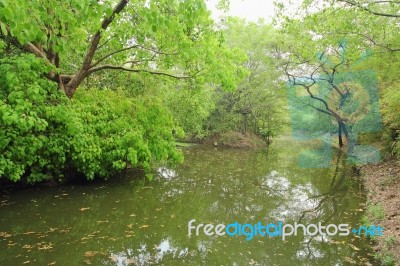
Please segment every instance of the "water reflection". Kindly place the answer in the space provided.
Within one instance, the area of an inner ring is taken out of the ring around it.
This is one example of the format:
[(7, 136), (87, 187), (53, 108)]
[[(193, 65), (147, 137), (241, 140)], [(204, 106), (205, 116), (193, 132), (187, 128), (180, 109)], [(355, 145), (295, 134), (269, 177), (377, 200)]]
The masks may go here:
[(177, 173), (172, 169), (170, 169), (166, 167), (159, 167), (158, 169), (157, 167), (157, 172), (159, 175), (160, 176), (168, 180), (169, 179), (171, 179), (177, 177)]
[[(197, 223), (225, 224), (237, 221), (241, 223), (271, 222), (332, 223), (346, 223), (357, 225), (362, 213), (358, 211), (365, 200), (358, 181), (352, 178), (341, 154), (336, 155), (336, 166), (331, 169), (302, 169), (297, 166), (297, 156), (303, 148), (295, 143), (275, 142), (267, 152), (242, 150), (206, 149), (200, 146), (185, 149), (185, 163), (175, 168), (160, 167), (156, 169), (157, 178), (150, 183), (137, 178), (133, 181), (109, 183), (95, 188), (88, 186), (66, 186), (62, 188), (46, 188), (46, 192), (38, 191), (15, 193), (2, 198), (0, 210), (0, 248), (7, 250), (8, 256), (0, 256), (0, 265), (16, 265), (29, 261), (44, 265), (56, 261), (58, 265), (75, 265), (90, 263), (97, 265), (243, 265), (349, 265), (352, 261), (358, 264), (366, 264), (369, 260), (366, 240), (351, 237), (306, 237), (301, 234), (291, 237), (284, 241), (276, 237), (256, 237), (247, 242), (244, 237), (212, 236), (199, 235), (187, 238), (187, 222), (195, 218)], [(34, 248), (28, 252), (24, 245), (32, 245), (42, 241), (51, 242), (54, 248), (51, 252)], [(22, 234), (29, 232), (47, 232), (50, 228), (71, 228), (66, 232), (56, 231), (42, 234)]]

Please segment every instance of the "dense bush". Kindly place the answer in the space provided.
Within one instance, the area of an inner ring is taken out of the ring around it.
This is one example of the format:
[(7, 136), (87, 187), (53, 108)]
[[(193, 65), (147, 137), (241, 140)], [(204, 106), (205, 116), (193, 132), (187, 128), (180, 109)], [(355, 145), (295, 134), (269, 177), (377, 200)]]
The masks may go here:
[(67, 102), (66, 97), (58, 91), (55, 85), (40, 77), (39, 73), (45, 66), (33, 56), (23, 56), (1, 59), (0, 66), (0, 177), (5, 177), (16, 182), (25, 174), (30, 182), (38, 181), (50, 178), (49, 174), (58, 175), (65, 162), (68, 149), (68, 136), (58, 128), (47, 113), (57, 106), (64, 106)]
[(0, 177), (16, 181), (24, 177), (31, 183), (53, 178), (63, 178), (67, 164), (90, 180), (96, 176), (107, 177), (125, 168), (127, 164), (149, 170), (152, 162), (157, 161), (177, 162), (182, 159), (181, 153), (174, 147), (174, 126), (172, 116), (154, 99), (133, 99), (128, 97), (121, 91), (80, 89), (72, 100), (67, 99), (63, 92), (60, 92), (54, 84), (42, 78), (40, 74), (46, 66), (33, 56), (16, 56), (0, 60)]
[(74, 167), (90, 179), (97, 175), (106, 177), (114, 172), (125, 168), (128, 161), (132, 166), (150, 170), (151, 162), (156, 161), (168, 161), (173, 162), (180, 161), (182, 156), (175, 146), (173, 133), (174, 129), (173, 119), (163, 107), (157, 103), (157, 99), (147, 99), (143, 100), (128, 98), (122, 91), (100, 90), (87, 90), (81, 89), (75, 96), (68, 108), (69, 110), (64, 114), (70, 114), (70, 117), (64, 117), (66, 129), (70, 136), (70, 154)]

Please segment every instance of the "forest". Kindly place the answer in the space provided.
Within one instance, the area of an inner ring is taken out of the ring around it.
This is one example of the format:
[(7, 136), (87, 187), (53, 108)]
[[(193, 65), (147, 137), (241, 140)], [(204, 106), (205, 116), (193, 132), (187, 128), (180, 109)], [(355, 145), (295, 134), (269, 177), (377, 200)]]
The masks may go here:
[[(260, 164), (273, 164), (278, 161), (283, 173), (291, 167), (297, 167), (301, 177), (290, 183), (299, 185), (310, 173), (303, 169), (315, 169), (322, 176), (333, 176), (332, 191), (341, 191), (343, 184), (336, 180), (351, 179), (347, 171), (362, 173), (370, 184), (363, 193), (367, 199), (361, 200), (362, 215), (350, 218), (370, 224), (381, 222), (388, 227), (388, 236), (372, 245), (379, 246), (373, 260), (383, 265), (400, 265), (399, 235), (400, 217), (398, 212), (400, 181), (400, 2), (393, 0), (332, 0), (274, 1), (274, 15), (269, 22), (261, 18), (255, 22), (229, 15), (230, 0), (220, 0), (215, 8), (224, 14), (217, 19), (213, 15), (207, 0), (69, 0), (65, 1), (49, 0), (20, 1), (0, 0), (0, 186), (6, 195), (13, 194), (13, 185), (22, 185), (26, 190), (42, 183), (56, 190), (75, 182), (127, 182), (117, 178), (127, 171), (139, 171), (144, 177), (142, 186), (157, 186), (160, 176), (173, 180), (176, 169), (196, 167), (195, 156), (211, 162), (201, 168), (219, 167), (213, 159), (240, 167), (240, 152), (253, 159), (242, 159), (254, 168), (242, 167), (250, 176), (254, 171), (274, 172), (260, 169)], [(113, 253), (107, 263), (102, 260), (94, 260), (94, 264), (109, 265), (144, 265), (161, 262), (156, 257), (146, 260)], [(208, 262), (207, 252), (199, 250), (196, 264), (224, 264), (217, 256)], [(335, 257), (348, 258), (345, 263), (362, 265), (366, 262), (346, 253)], [(286, 265), (294, 260), (282, 261), (265, 260), (255, 265)], [(84, 255), (86, 260), (103, 256), (106, 250)], [(271, 189), (279, 178), (274, 181), (253, 181)], [(269, 152), (264, 161), (251, 152), (261, 150)], [(209, 148), (209, 158), (195, 149)], [(192, 174), (184, 172), (182, 179), (192, 182)], [(314, 249), (306, 259), (320, 259)], [(231, 161), (222, 160), (221, 150), (229, 154)], [(341, 213), (336, 208), (326, 207), (325, 212)], [(237, 257), (238, 266), (251, 261)], [(0, 237), (6, 239), (5, 228), (0, 227)], [(292, 155), (306, 147), (297, 160)], [(332, 181), (322, 182), (318, 192)], [(374, 195), (373, 188), (387, 193)], [(205, 198), (203, 206), (213, 206)], [(204, 184), (213, 184), (211, 176)], [(295, 148), (300, 143), (307, 143), (301, 148)], [(396, 220), (390, 225), (386, 225), (387, 220)], [(46, 261), (35, 261), (39, 266)]]

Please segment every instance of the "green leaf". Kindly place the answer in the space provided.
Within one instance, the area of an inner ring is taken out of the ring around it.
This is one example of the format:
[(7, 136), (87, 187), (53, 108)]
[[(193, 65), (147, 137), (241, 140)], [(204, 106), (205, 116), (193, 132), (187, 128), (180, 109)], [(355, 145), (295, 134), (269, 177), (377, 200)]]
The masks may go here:
[(1, 30), (3, 34), (3, 35), (7, 36), (8, 34), (8, 32), (5, 24), (1, 22), (0, 23)]

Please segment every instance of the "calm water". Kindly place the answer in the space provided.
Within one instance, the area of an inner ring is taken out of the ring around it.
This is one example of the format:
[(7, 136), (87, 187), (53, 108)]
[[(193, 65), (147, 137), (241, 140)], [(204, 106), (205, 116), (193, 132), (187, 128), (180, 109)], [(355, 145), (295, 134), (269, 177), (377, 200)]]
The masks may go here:
[(184, 164), (172, 169), (161, 167), (157, 169), (158, 177), (152, 182), (148, 182), (133, 172), (124, 178), (106, 183), (52, 187), (12, 192), (2, 191), (0, 213), (0, 265), (87, 265), (241, 265), (363, 265), (371, 263), (367, 240), (351, 235), (325, 238), (317, 237), (291, 236), (284, 241), (278, 237), (255, 237), (247, 242), (244, 236), (233, 237), (225, 236), (187, 236), (187, 222), (195, 218), (197, 223), (226, 224), (237, 221), (241, 223), (271, 222), (334, 223), (347, 223), (354, 227), (359, 224), (365, 200), (360, 181), (351, 177), (351, 172), (344, 166), (341, 158), (335, 158), (336, 165), (329, 169), (300, 169), (297, 162), (299, 153), (308, 147), (295, 142), (276, 141), (267, 151), (250, 151), (196, 146), (185, 149), (186, 160)]

